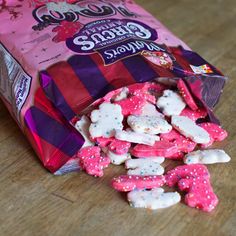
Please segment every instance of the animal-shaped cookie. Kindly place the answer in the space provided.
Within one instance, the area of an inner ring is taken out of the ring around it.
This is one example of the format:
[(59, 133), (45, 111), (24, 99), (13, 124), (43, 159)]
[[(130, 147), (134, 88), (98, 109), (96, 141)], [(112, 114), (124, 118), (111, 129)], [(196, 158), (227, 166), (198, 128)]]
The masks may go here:
[(116, 104), (107, 103), (103, 103), (99, 106), (99, 110), (93, 110), (90, 117), (92, 122), (89, 128), (89, 131), (92, 137), (92, 138), (97, 137), (110, 137), (114, 136), (114, 133), (116, 129), (121, 130), (123, 129), (123, 123), (122, 125), (123, 118), (122, 111), (120, 106)]
[(75, 125), (75, 127), (80, 133), (83, 137), (85, 141), (83, 145), (83, 147), (85, 147), (90, 146), (95, 144), (90, 140), (89, 127), (91, 123), (91, 122), (87, 116), (83, 115), (80, 120), (77, 121)]
[(112, 164), (116, 165), (120, 165), (124, 163), (126, 161), (130, 159), (131, 159), (131, 155), (129, 153), (119, 154), (113, 152), (109, 150), (107, 152), (107, 156), (109, 157)]
[(146, 176), (155, 175), (161, 175), (164, 173), (164, 169), (160, 164), (160, 159), (159, 157), (153, 158), (153, 157), (151, 158), (147, 158), (131, 159), (126, 161), (125, 164), (127, 170), (128, 168), (127, 174), (130, 175), (142, 175)]
[(163, 133), (168, 133), (172, 128), (172, 126), (164, 119), (157, 116), (140, 116), (132, 115), (127, 118), (127, 122), (128, 124), (132, 129), (133, 130), (138, 133), (156, 134)]
[(193, 141), (200, 144), (205, 144), (209, 142), (210, 142), (210, 137), (207, 131), (206, 131), (202, 128), (200, 126), (196, 125), (196, 123), (187, 117), (181, 116), (172, 116), (171, 119), (171, 123), (173, 127), (177, 130), (184, 136), (191, 139)]
[(205, 118), (207, 116), (207, 112), (204, 108), (200, 108), (194, 111), (188, 107), (186, 107), (180, 114), (180, 116), (185, 116), (189, 118), (194, 121), (195, 121), (201, 118)]
[(225, 151), (218, 149), (212, 149), (210, 150), (200, 150), (189, 153), (184, 157), (184, 163), (187, 164), (194, 164), (198, 163), (203, 164), (207, 164), (222, 163), (229, 162), (231, 159), (228, 154), (225, 153)]
[(166, 116), (179, 115), (185, 107), (186, 105), (182, 98), (178, 93), (171, 90), (165, 90), (162, 96), (159, 98), (158, 99), (156, 104), (157, 106)]
[(150, 103), (146, 103), (142, 108), (141, 116), (142, 115), (143, 116), (156, 116), (162, 118), (164, 118), (164, 115), (158, 111), (157, 112), (156, 106)]
[(122, 114), (125, 116), (131, 115), (133, 114), (137, 115), (141, 114), (143, 106), (147, 103), (147, 102), (144, 97), (138, 96), (132, 96), (125, 99), (115, 102), (115, 104), (117, 104), (121, 106), (122, 110)]
[(228, 135), (227, 131), (225, 130), (220, 126), (216, 124), (208, 122), (204, 123), (199, 124), (200, 127), (207, 131), (210, 137), (210, 141), (206, 144), (202, 144), (201, 147), (204, 148), (205, 148), (211, 145), (216, 141), (223, 141)]
[(112, 183), (112, 187), (118, 191), (127, 192), (131, 191), (135, 189), (150, 189), (163, 186), (165, 183), (165, 177), (161, 175), (155, 176), (148, 176), (130, 175), (121, 175), (121, 176), (113, 178)]
[(174, 144), (168, 141), (167, 141), (161, 140), (163, 141), (157, 141), (151, 146), (140, 144), (136, 145), (131, 151), (131, 154), (136, 157), (144, 157), (161, 156), (167, 158), (171, 158), (172, 156), (178, 152), (178, 147)]
[(129, 131), (120, 130), (116, 130), (115, 134), (115, 138), (119, 140), (127, 141), (127, 142), (143, 144), (150, 145), (152, 146), (154, 143), (160, 139), (159, 136), (155, 135), (140, 133), (138, 133), (133, 131), (127, 130)]
[(179, 79), (177, 83), (177, 86), (182, 97), (186, 103), (191, 109), (195, 111), (196, 109), (197, 111), (198, 107), (195, 101), (190, 92), (185, 83), (182, 79)]
[(181, 198), (180, 194), (177, 192), (164, 192), (164, 189), (160, 188), (153, 188), (155, 189), (147, 190), (134, 190), (128, 193), (127, 195), (128, 201), (131, 207), (138, 208), (147, 208), (153, 210), (170, 207), (180, 202)]
[(108, 157), (104, 156), (101, 155), (101, 150), (99, 147), (95, 146), (90, 146), (92, 147), (86, 147), (81, 149), (78, 153), (78, 157), (81, 168), (85, 170), (89, 175), (92, 175), (96, 177), (100, 177), (103, 176), (103, 169), (107, 167), (109, 165), (110, 161), (110, 160)]
[(205, 165), (199, 164), (192, 164), (190, 165), (185, 165), (179, 166), (167, 172), (165, 176), (166, 184), (171, 187), (177, 185), (180, 190), (188, 193), (185, 196), (185, 202), (188, 206), (203, 210), (209, 212), (215, 208), (218, 203), (218, 199), (213, 190), (210, 183), (210, 175)]

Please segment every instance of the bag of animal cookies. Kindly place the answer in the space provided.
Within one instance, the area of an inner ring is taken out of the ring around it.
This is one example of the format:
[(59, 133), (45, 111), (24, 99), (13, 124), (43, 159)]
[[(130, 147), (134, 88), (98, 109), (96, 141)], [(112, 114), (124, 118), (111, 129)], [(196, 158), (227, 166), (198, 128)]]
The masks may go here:
[[(175, 36), (162, 24), (132, 0), (101, 0), (59, 1), (33, 0), (29, 1), (11, 0), (0, 1), (0, 97), (27, 138), (45, 167), (54, 174), (59, 174), (79, 169), (80, 165), (77, 159), (77, 153), (85, 144), (92, 143), (96, 145), (103, 142), (104, 146), (115, 135), (105, 127), (108, 123), (112, 123), (113, 130), (128, 127), (121, 118), (138, 113), (144, 110), (153, 113), (162, 111), (162, 104), (156, 105), (158, 96), (162, 96), (164, 90), (177, 91), (176, 83), (181, 87), (187, 100), (191, 104), (194, 112), (195, 107), (203, 109), (207, 115), (203, 116), (206, 120), (217, 123), (217, 119), (213, 116), (212, 110), (218, 100), (226, 79), (218, 69), (206, 61)], [(116, 136), (124, 137), (129, 140), (142, 140), (141, 143), (153, 142), (153, 137), (139, 135), (134, 137), (128, 128), (124, 133), (117, 132)], [(122, 142), (113, 146), (116, 151), (122, 153), (122, 148), (127, 149), (129, 145)], [(140, 128), (135, 121), (135, 117), (131, 117), (128, 121), (130, 125), (140, 133)], [(170, 131), (170, 125), (163, 123), (166, 131)], [(108, 164), (104, 156), (104, 166)], [(88, 123), (90, 132), (85, 128)], [(177, 108), (182, 106), (177, 102)], [(95, 157), (97, 150), (93, 150)], [(97, 108), (97, 112), (92, 111)]]

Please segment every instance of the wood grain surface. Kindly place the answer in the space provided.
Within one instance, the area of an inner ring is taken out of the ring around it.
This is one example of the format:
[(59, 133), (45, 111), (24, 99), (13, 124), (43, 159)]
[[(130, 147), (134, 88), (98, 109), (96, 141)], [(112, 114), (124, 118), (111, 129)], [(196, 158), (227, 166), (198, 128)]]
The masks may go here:
[(62, 176), (54, 176), (47, 172), (41, 165), (32, 149), (7, 111), (0, 101), (0, 236), (6, 236), (24, 235), (31, 236), (61, 236), (129, 236), (144, 236), (155, 235), (166, 236), (179, 235), (206, 236), (211, 235), (218, 236), (231, 236), (236, 235), (236, 170), (236, 52), (236, 0), (206, 0), (202, 1), (188, 0), (136, 0), (160, 20), (172, 31), (193, 49), (220, 69), (229, 77), (220, 101), (215, 110), (216, 114), (222, 122), (223, 127), (229, 131), (229, 138), (216, 146), (224, 149), (233, 158), (229, 164), (218, 164), (209, 166), (212, 184), (220, 202), (213, 213), (204, 213), (181, 204), (163, 210), (153, 211), (142, 209), (134, 209), (130, 207), (125, 199), (125, 195), (116, 192), (109, 185), (112, 177), (125, 171), (123, 167), (111, 167), (106, 170), (105, 177), (99, 179), (91, 177), (83, 173), (73, 173)]

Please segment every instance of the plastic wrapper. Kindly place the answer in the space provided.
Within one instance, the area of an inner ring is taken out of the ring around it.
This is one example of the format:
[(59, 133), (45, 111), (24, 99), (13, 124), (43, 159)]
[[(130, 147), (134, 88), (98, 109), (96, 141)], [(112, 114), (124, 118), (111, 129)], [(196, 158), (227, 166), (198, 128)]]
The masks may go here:
[(49, 1), (30, 1), (4, 0), (0, 4), (0, 95), (7, 108), (26, 136), (45, 167), (53, 173), (58, 174), (80, 169), (76, 161), (76, 154), (83, 144), (85, 140), (73, 126), (73, 120), (91, 105), (95, 101), (111, 91), (128, 85), (150, 81), (159, 78), (183, 78), (187, 87), (197, 101), (208, 110), (208, 119), (214, 122), (218, 122), (211, 111), (218, 101), (225, 82), (225, 78), (220, 71), (193, 51), (151, 15), (133, 1), (125, 0)]

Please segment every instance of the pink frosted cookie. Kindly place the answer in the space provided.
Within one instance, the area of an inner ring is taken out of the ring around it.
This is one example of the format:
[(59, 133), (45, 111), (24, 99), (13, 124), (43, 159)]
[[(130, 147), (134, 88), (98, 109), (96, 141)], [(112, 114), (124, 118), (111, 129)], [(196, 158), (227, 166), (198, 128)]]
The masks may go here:
[(136, 145), (131, 151), (131, 154), (135, 156), (136, 157), (141, 157), (139, 158), (145, 157), (143, 158), (147, 157), (160, 156), (168, 158), (172, 156), (174, 154), (178, 152), (178, 150), (177, 146), (172, 143), (168, 141), (156, 141), (153, 146), (151, 146), (140, 144)]
[[(147, 82), (143, 83), (138, 83), (130, 85), (128, 86), (130, 94), (135, 95), (140, 94), (140, 92), (145, 93), (151, 93), (150, 88), (154, 86), (154, 84), (155, 84), (157, 83), (150, 82)], [(162, 91), (162, 87), (163, 87), (162, 85), (158, 86), (158, 84), (155, 88), (157, 89), (155, 90)]]
[(130, 85), (129, 84), (128, 90), (129, 88), (129, 93), (133, 95), (138, 92), (138, 94), (140, 90), (141, 91), (145, 93), (149, 92), (148, 91), (149, 86), (149, 82), (144, 82), (146, 83), (138, 83)]
[(98, 138), (94, 138), (95, 143), (100, 147), (103, 148), (108, 146), (114, 139), (113, 137), (108, 138), (102, 137), (96, 137)]
[(138, 96), (134, 96), (127, 98), (120, 101), (114, 103), (120, 105), (122, 110), (122, 114), (125, 116), (132, 115), (132, 114), (137, 115), (141, 114), (143, 106), (147, 103), (146, 102), (145, 98)]
[(199, 178), (191, 178), (187, 179), (186, 177), (186, 179), (182, 179), (178, 182), (178, 186), (181, 191), (186, 191), (187, 193), (185, 196), (185, 202), (188, 206), (202, 210), (207, 212), (211, 212), (215, 208), (218, 203), (218, 198), (214, 192), (210, 183), (209, 179)]
[(172, 187), (176, 185), (180, 179), (185, 178), (200, 178), (209, 179), (210, 177), (210, 175), (206, 166), (201, 164), (192, 164), (190, 165), (182, 165), (175, 168), (167, 172), (166, 176), (165, 174), (166, 180), (166, 182), (169, 187)]
[(162, 96), (161, 95), (166, 88), (166, 86), (161, 85), (154, 82), (148, 82), (143, 84), (139, 84), (131, 85), (130, 90), (130, 94), (137, 96), (140, 96), (145, 98), (145, 100), (153, 104), (156, 104), (156, 97)]
[(159, 97), (163, 92), (163, 91), (167, 89), (167, 86), (165, 86), (161, 84), (155, 82), (151, 82), (150, 84), (149, 82), (148, 91), (148, 92), (156, 97)]
[(209, 212), (214, 209), (218, 202), (218, 198), (214, 193), (211, 186), (210, 181), (210, 175), (205, 165), (199, 164), (192, 164), (188, 165), (179, 166), (167, 172), (165, 176), (167, 185), (172, 187), (178, 184), (179, 190), (188, 192), (185, 197), (185, 202), (188, 206), (193, 207)]
[(180, 116), (184, 116), (189, 118), (194, 121), (195, 121), (201, 118), (205, 118), (207, 115), (207, 111), (203, 108), (199, 108), (199, 109), (194, 111), (187, 107), (180, 113)]
[(202, 144), (201, 147), (204, 148), (205, 148), (211, 145), (216, 141), (223, 141), (228, 135), (227, 131), (223, 129), (223, 128), (218, 125), (213, 123), (208, 122), (206, 123), (202, 123), (198, 125), (203, 128), (203, 129), (207, 131), (210, 137), (210, 142), (206, 144)]
[(141, 97), (145, 99), (147, 101), (153, 104), (157, 103), (156, 102), (156, 100), (155, 96), (151, 95), (148, 90), (150, 86), (150, 83), (148, 82), (144, 83), (142, 83), (134, 84), (129, 86), (129, 91), (130, 95), (135, 96)]
[(183, 160), (185, 153), (181, 151), (179, 151), (169, 157), (166, 159), (177, 160)]
[(131, 191), (135, 189), (150, 189), (163, 186), (165, 183), (165, 178), (163, 175), (159, 176), (153, 175), (155, 176), (148, 176), (130, 175), (121, 175), (121, 176), (113, 178), (112, 183), (112, 187), (118, 191), (127, 192)]
[(181, 95), (186, 103), (191, 109), (195, 111), (196, 109), (197, 111), (198, 107), (194, 100), (185, 83), (182, 79), (179, 79), (177, 83), (177, 86)]
[(103, 176), (103, 169), (109, 166), (110, 160), (108, 157), (104, 157), (100, 155), (101, 149), (98, 147), (94, 146), (92, 147), (87, 147), (83, 148), (79, 151), (77, 156), (78, 156), (81, 168), (85, 170), (89, 175), (92, 175), (96, 177), (100, 177)]
[(131, 143), (129, 142), (116, 139), (115, 139), (109, 144), (108, 148), (109, 150), (116, 154), (126, 154), (128, 152), (130, 147), (131, 147)]
[(186, 153), (190, 152), (194, 150), (197, 144), (189, 139), (180, 134), (179, 132), (173, 129), (168, 133), (159, 135), (161, 140), (172, 142), (176, 145), (177, 145), (179, 151)]

